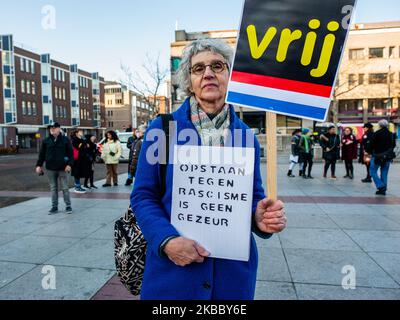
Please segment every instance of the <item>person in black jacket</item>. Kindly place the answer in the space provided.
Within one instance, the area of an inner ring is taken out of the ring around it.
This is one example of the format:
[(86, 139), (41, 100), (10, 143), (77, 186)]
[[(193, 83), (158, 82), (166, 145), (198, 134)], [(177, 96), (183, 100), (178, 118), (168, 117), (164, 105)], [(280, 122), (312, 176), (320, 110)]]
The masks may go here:
[(46, 171), (49, 181), (50, 188), (52, 193), (52, 207), (49, 212), (49, 214), (56, 214), (58, 211), (58, 178), (60, 181), (67, 213), (72, 213), (71, 203), (68, 184), (68, 173), (70, 173), (73, 162), (73, 153), (71, 144), (67, 137), (63, 136), (60, 132), (60, 125), (56, 122), (48, 127), (50, 132), (50, 136), (43, 140), (36, 167), (36, 171), (39, 175), (43, 175), (43, 164), (46, 163)]
[(131, 147), (131, 153), (132, 155), (130, 159), (129, 165), (129, 169), (128, 178), (125, 184), (125, 186), (130, 186), (133, 182), (133, 178), (134, 178), (136, 174), (137, 166), (142, 145), (144, 136), (147, 128), (145, 125), (140, 125), (136, 131), (136, 138), (132, 144)]
[[(388, 184), (388, 175), (390, 164), (393, 160), (395, 156), (394, 154), (394, 150), (396, 146), (396, 138), (395, 134), (391, 133), (388, 128), (388, 121), (384, 119), (379, 121), (379, 129), (372, 135), (370, 143), (366, 151), (372, 155), (370, 167), (370, 173), (377, 188), (378, 189), (376, 193), (378, 195), (386, 195), (387, 188)], [(380, 178), (377, 172), (380, 167)]]
[[(298, 165), (299, 163), (299, 158), (300, 152), (299, 145), (301, 137), (301, 129), (295, 129), (292, 134), (291, 145), (290, 166), (287, 175), (289, 177), (295, 177), (292, 172), (297, 163)], [(300, 170), (300, 174), (302, 174), (301, 169)]]
[(83, 139), (83, 132), (80, 130), (73, 130), (70, 136), (74, 154), (74, 164), (72, 168), (72, 175), (75, 181), (75, 186), (74, 193), (86, 193), (86, 190), (82, 188), (80, 180), (81, 178), (85, 178), (88, 174), (87, 170), (88, 164), (87, 166), (88, 161), (85, 154), (86, 143)]
[(132, 136), (128, 138), (127, 143), (127, 147), (129, 150), (128, 170), (128, 177), (125, 184), (127, 186), (131, 185), (133, 181), (133, 177), (131, 173), (132, 172), (131, 168), (133, 152), (132, 146), (135, 142), (137, 139), (137, 134), (136, 136), (137, 129), (133, 129), (132, 134)]
[(361, 140), (359, 154), (359, 163), (365, 164), (367, 172), (367, 178), (360, 180), (364, 183), (371, 183), (372, 179), (370, 173), (370, 162), (371, 156), (366, 150), (368, 149), (373, 133), (374, 133), (372, 124), (368, 122), (364, 124), (364, 134)]
[[(84, 182), (84, 187), (87, 189), (97, 189), (97, 188), (94, 184), (94, 166), (97, 154), (96, 138), (95, 136), (91, 134), (86, 134), (85, 137), (86, 146), (85, 151), (85, 155), (86, 159), (85, 164), (86, 168), (84, 170), (86, 174)], [(89, 180), (90, 181), (90, 185), (88, 185)]]
[(340, 157), (340, 137), (336, 134), (336, 130), (335, 126), (331, 125), (328, 129), (327, 133), (321, 134), (320, 139), (320, 144), (323, 150), (323, 157), (325, 161), (324, 172), (323, 177), (326, 178), (329, 167), (331, 167), (331, 179), (336, 180), (335, 172), (336, 166), (336, 162)]

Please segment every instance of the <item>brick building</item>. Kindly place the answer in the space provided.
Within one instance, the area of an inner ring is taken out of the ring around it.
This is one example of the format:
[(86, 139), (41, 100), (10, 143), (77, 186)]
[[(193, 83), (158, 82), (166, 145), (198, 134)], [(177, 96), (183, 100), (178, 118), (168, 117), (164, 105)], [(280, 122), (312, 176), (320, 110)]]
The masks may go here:
[(105, 88), (105, 117), (107, 130), (108, 129), (123, 131), (130, 125), (135, 128), (142, 124), (146, 124), (155, 117), (155, 110), (144, 97), (130, 90), (125, 86), (116, 82), (107, 82)]
[(97, 73), (90, 73), (79, 69), (77, 65), (69, 65), (51, 59), (50, 54), (38, 54), (14, 45), (12, 35), (2, 35), (0, 39), (0, 147), (18, 146), (25, 149), (37, 149), (37, 141), (48, 135), (47, 126), (52, 123), (59, 122), (64, 130), (68, 133), (74, 128), (80, 127), (86, 133), (93, 133), (100, 137), (104, 132), (105, 128), (104, 81)]

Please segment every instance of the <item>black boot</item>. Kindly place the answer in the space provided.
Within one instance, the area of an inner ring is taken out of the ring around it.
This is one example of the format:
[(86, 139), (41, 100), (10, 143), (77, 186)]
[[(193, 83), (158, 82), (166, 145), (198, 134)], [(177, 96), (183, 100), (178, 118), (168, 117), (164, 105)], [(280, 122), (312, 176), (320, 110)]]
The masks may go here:
[(303, 170), (299, 170), (299, 177), (302, 177), (303, 175)]
[(126, 180), (125, 186), (130, 186), (133, 182), (133, 180), (129, 178)]
[(386, 195), (386, 188), (384, 187), (380, 188), (378, 188), (378, 192), (377, 190), (376, 195)]
[(292, 170), (289, 170), (287, 174), (288, 177), (296, 177), (292, 174)]

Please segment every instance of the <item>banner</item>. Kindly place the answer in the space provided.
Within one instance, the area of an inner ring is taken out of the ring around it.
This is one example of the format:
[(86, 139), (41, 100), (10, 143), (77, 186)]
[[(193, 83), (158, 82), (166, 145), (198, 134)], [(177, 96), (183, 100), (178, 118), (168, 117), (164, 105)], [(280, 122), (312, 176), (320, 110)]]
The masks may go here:
[(209, 147), (203, 146), (175, 146), (174, 153), (174, 163), (171, 222), (181, 235), (197, 242), (210, 252), (211, 257), (245, 261), (249, 260), (250, 244), (254, 167), (254, 148)]
[(326, 119), (331, 101), (331, 95), (343, 52), (355, 3), (355, 0), (331, 0), (327, 1), (315, 0), (245, 0), (239, 37), (228, 90), (227, 101), (229, 103), (295, 117), (322, 121)]

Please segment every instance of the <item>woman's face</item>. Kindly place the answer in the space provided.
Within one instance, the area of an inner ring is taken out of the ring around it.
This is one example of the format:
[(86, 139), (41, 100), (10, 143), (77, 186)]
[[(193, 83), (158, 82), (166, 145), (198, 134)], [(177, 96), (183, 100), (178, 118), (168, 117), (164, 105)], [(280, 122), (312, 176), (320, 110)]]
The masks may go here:
[(348, 128), (346, 128), (344, 132), (346, 136), (347, 135), (350, 135), (351, 134), (351, 130)]
[(95, 144), (96, 138), (95, 136), (91, 136), (90, 140), (93, 144), (94, 142)]
[[(195, 96), (201, 101), (205, 101), (210, 103), (214, 103), (225, 99), (229, 78), (229, 68), (224, 64), (224, 70), (219, 73), (212, 71), (211, 67), (206, 67), (204, 73), (198, 75), (191, 72), (191, 89)], [(225, 64), (225, 60), (222, 55), (207, 51), (203, 51), (192, 57), (191, 64), (192, 68), (197, 65), (210, 65), (216, 62), (219, 62)]]
[(111, 133), (107, 133), (107, 139), (111, 140), (112, 138), (112, 137)]

